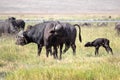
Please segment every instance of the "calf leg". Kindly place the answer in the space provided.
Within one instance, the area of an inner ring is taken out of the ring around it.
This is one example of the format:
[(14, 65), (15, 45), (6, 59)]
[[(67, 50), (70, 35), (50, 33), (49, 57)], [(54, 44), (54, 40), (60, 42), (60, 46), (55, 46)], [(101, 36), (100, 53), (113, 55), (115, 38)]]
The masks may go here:
[(96, 46), (95, 49), (95, 55), (98, 55), (99, 53), (99, 47), (101, 46)]
[(106, 50), (108, 54), (109, 52), (110, 51), (113, 56), (113, 52), (112, 49), (109, 45), (109, 41), (106, 41), (104, 45), (103, 46)]
[(108, 54), (109, 52), (110, 51), (113, 56), (113, 54), (112, 48), (109, 47), (111, 46), (103, 46), (107, 52)]
[(108, 48), (112, 55), (113, 55), (113, 53), (112, 48), (108, 47)]

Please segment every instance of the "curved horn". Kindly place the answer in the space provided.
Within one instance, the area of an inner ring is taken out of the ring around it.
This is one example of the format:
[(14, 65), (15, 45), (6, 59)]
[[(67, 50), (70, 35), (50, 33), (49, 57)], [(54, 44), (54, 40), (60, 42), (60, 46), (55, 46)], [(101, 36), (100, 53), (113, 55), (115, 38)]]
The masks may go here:
[(18, 36), (23, 37), (24, 37), (23, 34), (24, 31), (22, 29), (18, 34)]

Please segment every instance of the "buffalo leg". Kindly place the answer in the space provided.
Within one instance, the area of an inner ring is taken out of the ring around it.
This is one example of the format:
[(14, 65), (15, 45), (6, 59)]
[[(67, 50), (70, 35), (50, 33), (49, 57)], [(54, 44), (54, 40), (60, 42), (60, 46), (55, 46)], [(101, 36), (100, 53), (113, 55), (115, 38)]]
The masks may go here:
[(64, 54), (70, 47), (70, 45), (66, 44), (65, 43), (65, 48), (63, 52)]
[(51, 57), (53, 55), (52, 51), (52, 47), (50, 50), (50, 52), (49, 50)]
[(64, 54), (70, 47), (70, 41), (68, 41), (70, 40), (66, 41), (65, 46), (65, 48), (63, 52)]
[(77, 54), (76, 53), (76, 45), (74, 44), (71, 45), (73, 51), (73, 55)]
[(42, 46), (40, 45), (38, 45), (38, 55), (39, 57), (42, 49)]
[(55, 59), (58, 59), (57, 51), (57, 47), (56, 46), (52, 47), (54, 48), (53, 54)]
[(60, 61), (62, 58), (62, 52), (63, 44), (60, 44)]
[(51, 48), (50, 47), (46, 47), (46, 57), (48, 57), (49, 53), (51, 50)]
[(99, 53), (99, 46), (96, 46), (95, 49), (95, 55), (98, 55)]

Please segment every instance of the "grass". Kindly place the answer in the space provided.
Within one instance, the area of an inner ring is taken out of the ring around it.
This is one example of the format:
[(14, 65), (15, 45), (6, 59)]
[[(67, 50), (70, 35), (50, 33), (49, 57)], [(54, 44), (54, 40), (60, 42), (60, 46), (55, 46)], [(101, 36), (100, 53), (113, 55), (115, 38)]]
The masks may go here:
[[(21, 19), (21, 18), (25, 20), (120, 20), (120, 15), (119, 17), (120, 14), (118, 13), (119, 14), (115, 13), (117, 14), (108, 13), (104, 14), (105, 13), (101, 14), (103, 13), (98, 14), (94, 13), (89, 14), (91, 13), (85, 14), (86, 13), (82, 14), (83, 13), (79, 14), (0, 14), (1, 15), (0, 19), (5, 19), (12, 16), (16, 17), (17, 19)], [(109, 19), (109, 16), (111, 16), (111, 19)]]
[[(50, 58), (46, 58), (45, 49), (44, 47), (43, 49), (40, 57), (37, 56), (37, 45), (33, 43), (29, 44), (25, 46), (21, 46), (15, 45), (15, 38), (13, 37), (8, 37), (6, 36), (0, 37), (0, 79), (2, 80), (6, 79), (4, 80), (40, 80), (120, 80), (120, 46), (119, 48), (120, 42), (120, 37), (116, 35), (116, 33), (114, 29), (114, 24), (110, 24), (109, 26), (105, 27), (92, 27), (88, 28), (86, 27), (82, 27), (82, 37), (83, 41), (81, 44), (78, 40), (78, 38), (77, 36), (76, 43), (77, 47), (76, 52), (76, 56), (73, 56), (71, 48), (64, 54), (62, 55), (63, 59), (61, 60), (56, 60), (51, 56), (48, 57)], [(84, 45), (86, 42), (91, 41), (99, 37), (104, 37), (109, 39), (110, 41), (110, 45), (112, 48), (114, 53), (113, 57), (111, 54), (107, 54), (107, 53), (104, 48), (101, 47), (99, 53), (101, 53), (97, 56), (95, 56), (94, 52), (94, 48), (85, 48)]]

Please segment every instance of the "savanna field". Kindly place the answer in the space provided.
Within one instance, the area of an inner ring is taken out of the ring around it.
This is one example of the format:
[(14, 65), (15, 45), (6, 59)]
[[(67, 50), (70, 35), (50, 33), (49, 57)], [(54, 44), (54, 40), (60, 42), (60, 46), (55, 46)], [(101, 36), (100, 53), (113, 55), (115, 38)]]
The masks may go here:
[[(74, 57), (73, 55), (71, 47), (66, 53), (62, 55), (62, 60), (58, 60), (52, 58), (54, 57), (50, 55), (48, 59), (46, 56), (45, 46), (41, 52), (41, 56), (37, 56), (37, 45), (33, 43), (23, 46), (19, 46), (15, 44), (16, 38), (15, 40), (15, 36), (9, 36), (9, 37), (5, 35), (1, 37), (0, 38), (0, 80), (120, 80), (120, 36), (117, 35), (115, 29), (115, 22), (111, 22), (106, 26), (98, 27), (97, 28), (96, 23), (92, 23), (92, 27), (81, 27), (82, 35), (82, 43), (80, 43), (78, 39), (78, 35), (77, 34), (76, 43), (76, 54)], [(48, 16), (41, 15), (43, 16), (29, 15), (1, 15), (0, 19), (5, 19), (9, 17), (10, 16), (15, 16), (16, 18), (20, 18), (24, 20), (38, 20), (36, 19), (45, 20), (94, 20), (108, 20), (108, 15), (99, 15), (95, 14), (97, 15), (91, 15), (73, 16), (69, 15), (60, 17), (60, 16), (53, 15), (55, 16)], [(86, 42), (95, 40), (97, 38), (106, 38), (110, 40), (110, 45), (113, 50), (114, 55), (108, 54), (103, 47), (100, 47), (99, 54), (98, 56), (95, 56), (94, 51), (95, 51), (94, 47), (89, 47), (87, 48), (83, 46)], [(112, 20), (120, 20), (120, 16), (116, 15), (113, 15), (111, 19)], [(37, 23), (38, 22), (27, 22), (26, 25), (32, 24), (33, 25)], [(73, 24), (75, 23), (70, 23)], [(78, 28), (77, 31), (78, 33)]]

